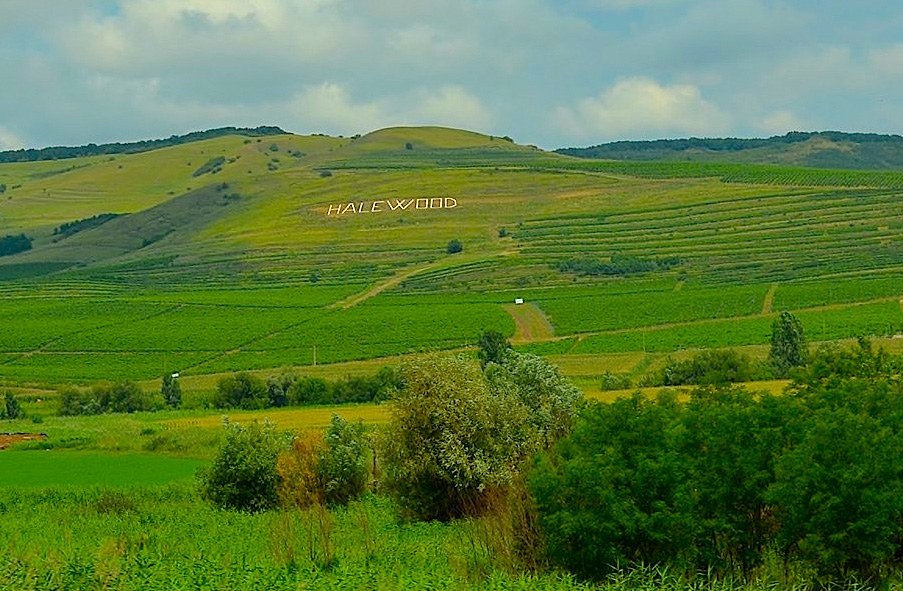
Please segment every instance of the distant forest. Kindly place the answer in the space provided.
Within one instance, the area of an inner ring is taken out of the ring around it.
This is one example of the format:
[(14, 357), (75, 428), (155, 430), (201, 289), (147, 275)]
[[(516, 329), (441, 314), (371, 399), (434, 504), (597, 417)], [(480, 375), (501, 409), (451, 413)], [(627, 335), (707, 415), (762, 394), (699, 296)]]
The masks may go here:
[(868, 133), (849, 133), (834, 131), (819, 132), (791, 132), (786, 135), (755, 139), (725, 138), (698, 138), (640, 141), (619, 141), (582, 148), (563, 148), (555, 151), (560, 154), (583, 158), (623, 160), (667, 160), (753, 162), (830, 168), (891, 169), (903, 168), (903, 136)]
[(0, 163), (40, 161), (92, 156), (136, 153), (229, 135), (240, 135), (256, 137), (285, 134), (284, 130), (275, 126), (261, 126), (254, 128), (225, 127), (193, 132), (182, 135), (174, 135), (168, 138), (138, 141), (126, 143), (90, 144), (73, 147), (50, 147), (39, 149), (21, 149), (0, 152)]

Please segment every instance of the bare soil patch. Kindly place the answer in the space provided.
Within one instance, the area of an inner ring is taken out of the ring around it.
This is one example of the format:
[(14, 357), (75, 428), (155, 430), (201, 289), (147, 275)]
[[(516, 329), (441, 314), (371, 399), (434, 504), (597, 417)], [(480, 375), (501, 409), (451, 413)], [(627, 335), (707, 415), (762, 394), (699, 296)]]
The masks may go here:
[(49, 437), (44, 433), (0, 433), (0, 450), (6, 449), (16, 443), (24, 441), (37, 440), (43, 440)]

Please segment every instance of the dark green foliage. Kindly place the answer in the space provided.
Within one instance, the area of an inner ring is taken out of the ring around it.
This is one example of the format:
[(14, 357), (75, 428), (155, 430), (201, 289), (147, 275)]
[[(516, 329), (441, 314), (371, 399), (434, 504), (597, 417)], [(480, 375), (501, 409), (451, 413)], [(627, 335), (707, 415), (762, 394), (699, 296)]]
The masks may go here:
[(56, 241), (70, 236), (76, 233), (99, 226), (106, 222), (119, 217), (119, 214), (109, 213), (94, 215), (92, 217), (64, 223), (54, 229), (53, 233)]
[(699, 353), (689, 360), (679, 361), (669, 361), (655, 379), (656, 385), (672, 386), (677, 385), (709, 385), (751, 381), (765, 376), (761, 368), (757, 367), (749, 357), (732, 349), (724, 350), (707, 350)]
[(268, 378), (266, 383), (267, 395), (267, 406), (272, 407), (280, 407), (287, 406), (290, 402), (290, 392), (295, 382), (294, 376), (287, 374), (283, 374), (279, 376), (272, 376)]
[(165, 147), (177, 145), (229, 135), (261, 136), (286, 134), (282, 129), (272, 126), (260, 126), (255, 128), (246, 128), (226, 127), (194, 132), (179, 136), (174, 135), (165, 139), (147, 140), (129, 143), (91, 144), (75, 147), (52, 147), (40, 149), (23, 149), (0, 152), (0, 162), (19, 162), (51, 160), (111, 154), (138, 153)]
[(67, 387), (60, 391), (60, 415), (87, 415), (107, 413), (128, 413), (155, 410), (155, 406), (150, 395), (146, 393), (134, 382), (126, 381), (97, 384), (89, 390), (81, 391), (71, 387)]
[(483, 368), (490, 363), (501, 363), (507, 352), (511, 350), (511, 346), (507, 338), (504, 334), (494, 330), (484, 330), (480, 335), (478, 341), (479, 348), (477, 355)]
[(558, 271), (594, 276), (616, 276), (638, 274), (669, 269), (681, 263), (680, 259), (676, 257), (645, 259), (635, 256), (613, 255), (609, 262), (603, 262), (597, 259), (589, 257), (567, 259), (558, 264)]
[(368, 444), (363, 424), (359, 421), (353, 424), (334, 414), (325, 435), (325, 447), (318, 452), (317, 474), (322, 484), (324, 499), (331, 504), (346, 504), (350, 501), (358, 498), (367, 490), (368, 472)]
[(792, 368), (802, 366), (806, 364), (808, 353), (805, 337), (802, 326), (798, 318), (790, 312), (782, 312), (772, 325), (771, 345), (769, 353), (769, 361), (777, 376), (782, 377), (787, 376)]
[(410, 142), (406, 142), (405, 145), (405, 149), (408, 150), (413, 150), (413, 144)]
[(509, 236), (509, 231), (504, 227), (502, 227), (498, 229), (498, 237), (503, 238)]
[(222, 377), (218, 382), (213, 402), (215, 407), (224, 408), (258, 409), (267, 406), (267, 387), (262, 379), (245, 371), (234, 375)]
[(278, 503), (277, 487), (278, 483), (277, 462), (279, 453), (287, 447), (287, 440), (269, 424), (261, 425), (254, 423), (247, 427), (231, 424), (226, 425), (226, 435), (211, 466), (199, 474), (201, 495), (219, 507), (225, 509), (254, 512), (267, 510), (276, 507)]
[(572, 435), (539, 460), (529, 479), (552, 560), (588, 578), (603, 578), (619, 562), (665, 563), (684, 572), (749, 573), (761, 564), (768, 550), (784, 561), (799, 561), (828, 581), (854, 577), (875, 582), (888, 568), (897, 568), (903, 551), (903, 405), (902, 360), (862, 344), (854, 351), (822, 351), (797, 375), (789, 396), (754, 395), (739, 387), (697, 389), (686, 404), (665, 397), (654, 403), (638, 394), (610, 405), (594, 404), (585, 408)]
[(401, 377), (392, 367), (383, 367), (374, 376), (348, 376), (334, 382), (330, 382), (321, 378), (303, 378), (295, 379), (288, 390), (289, 404), (296, 405), (353, 403), (368, 402), (380, 402), (388, 399), (391, 392), (402, 386)]
[(328, 178), (333, 176), (333, 173), (329, 170), (325, 170), (325, 169), (319, 171), (319, 176), (322, 178)]
[(0, 238), (0, 256), (4, 256), (11, 255), (30, 250), (32, 246), (33, 239), (23, 234), (17, 235), (6, 235)]
[(463, 245), (460, 240), (456, 239), (452, 239), (448, 244), (446, 250), (447, 254), (453, 254), (458, 253), (463, 251)]
[(11, 391), (5, 391), (4, 396), (3, 404), (0, 408), (0, 419), (14, 419), (21, 418), (23, 415), (19, 402)]
[(168, 407), (175, 409), (180, 408), (182, 401), (181, 387), (177, 377), (175, 377), (171, 374), (165, 374), (162, 378), (161, 394), (164, 402)]
[(226, 161), (225, 156), (217, 156), (209, 160), (192, 173), (193, 178), (205, 174), (218, 172)]

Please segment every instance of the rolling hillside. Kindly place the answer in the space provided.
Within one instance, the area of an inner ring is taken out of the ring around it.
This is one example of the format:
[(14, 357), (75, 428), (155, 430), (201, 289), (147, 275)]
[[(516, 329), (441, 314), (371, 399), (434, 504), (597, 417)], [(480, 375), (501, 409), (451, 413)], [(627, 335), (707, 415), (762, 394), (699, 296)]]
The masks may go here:
[(903, 137), (895, 135), (829, 132), (794, 132), (765, 139), (707, 138), (643, 141), (620, 141), (583, 148), (568, 148), (557, 150), (558, 153), (577, 157), (619, 160), (662, 160), (704, 162), (736, 162), (824, 168), (876, 170), (903, 170)]
[[(758, 348), (767, 341), (773, 317), (782, 310), (796, 310), (813, 340), (849, 339), (861, 334), (887, 338), (903, 330), (903, 203), (903, 173), (835, 170), (727, 163), (600, 162), (546, 152), (502, 138), (443, 128), (392, 128), (353, 138), (282, 134), (265, 136), (224, 135), (137, 153), (0, 164), (0, 236), (24, 234), (34, 239), (32, 250), (0, 258), (0, 320), (7, 329), (0, 337), (0, 382), (31, 383), (153, 377), (178, 369), (186, 375), (343, 362), (470, 346), (482, 329), (493, 328), (514, 336), (523, 349), (582, 360), (579, 373), (589, 384), (602, 372), (637, 373), (686, 348), (727, 346)], [(461, 241), (463, 252), (448, 253), (451, 240)], [(527, 299), (528, 310), (511, 306), (515, 297)]]

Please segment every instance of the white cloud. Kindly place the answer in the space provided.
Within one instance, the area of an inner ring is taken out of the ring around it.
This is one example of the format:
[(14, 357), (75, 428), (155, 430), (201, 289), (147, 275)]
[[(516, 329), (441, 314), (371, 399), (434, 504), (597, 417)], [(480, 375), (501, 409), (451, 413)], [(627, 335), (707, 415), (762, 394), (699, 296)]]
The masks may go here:
[(490, 113), (478, 98), (460, 86), (445, 86), (434, 92), (425, 92), (419, 93), (419, 106), (415, 112), (415, 116), (420, 120), (416, 123), (425, 124), (458, 127), (476, 131), (485, 131), (489, 129), (492, 123), (492, 117)]
[(687, 84), (663, 85), (646, 77), (633, 77), (620, 80), (596, 97), (582, 99), (574, 106), (556, 108), (552, 121), (574, 137), (632, 138), (655, 137), (677, 133), (700, 136), (720, 133), (729, 128), (730, 117), (715, 105), (705, 100), (697, 87)]
[(614, 10), (619, 11), (632, 9), (665, 6), (687, 1), (685, 0), (587, 0), (586, 5), (589, 7), (604, 10)]
[(328, 82), (322, 84), (306, 88), (292, 99), (288, 110), (293, 118), (303, 128), (320, 130), (332, 133), (343, 133), (369, 131), (395, 123), (390, 113), (386, 101), (354, 102), (346, 89), (339, 84)]
[(0, 126), (0, 151), (21, 149), (25, 146), (24, 142), (16, 135), (3, 126)]

